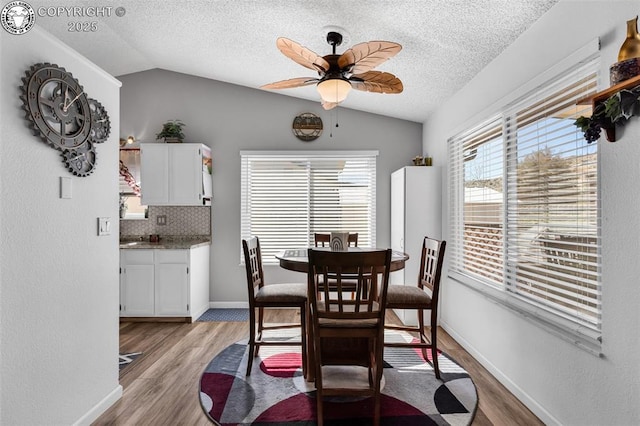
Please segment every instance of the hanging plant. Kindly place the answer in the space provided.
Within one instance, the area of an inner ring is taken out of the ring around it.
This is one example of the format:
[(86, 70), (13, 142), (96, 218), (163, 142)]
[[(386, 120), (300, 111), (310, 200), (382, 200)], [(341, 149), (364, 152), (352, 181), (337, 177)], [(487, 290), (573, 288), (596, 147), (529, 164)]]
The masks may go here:
[(581, 116), (573, 123), (583, 131), (585, 140), (589, 143), (596, 141), (600, 136), (601, 129), (613, 128), (617, 124), (624, 124), (630, 117), (640, 115), (640, 85), (632, 89), (622, 89), (608, 98), (603, 102), (598, 103), (593, 110), (591, 117), (587, 117)]

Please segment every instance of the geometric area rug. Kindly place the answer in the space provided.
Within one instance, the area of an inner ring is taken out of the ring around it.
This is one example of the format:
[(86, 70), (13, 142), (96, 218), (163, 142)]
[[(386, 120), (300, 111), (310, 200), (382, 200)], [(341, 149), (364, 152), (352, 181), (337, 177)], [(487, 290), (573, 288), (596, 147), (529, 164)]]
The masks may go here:
[(120, 353), (119, 356), (119, 369), (121, 370), (129, 365), (139, 357), (142, 355), (142, 352), (134, 352), (132, 353)]
[[(213, 358), (204, 371), (200, 380), (200, 403), (207, 416), (218, 425), (316, 425), (316, 401), (314, 384), (304, 379), (301, 366), (302, 357), (299, 346), (263, 346), (253, 363), (251, 375), (245, 377), (248, 354), (247, 339), (229, 346)], [(442, 380), (436, 380), (431, 364), (424, 361), (417, 350), (405, 348), (384, 348), (384, 369), (381, 394), (381, 425), (470, 425), (477, 408), (478, 400), (476, 388), (468, 373), (445, 353), (439, 352), (439, 363)], [(373, 398), (338, 398), (324, 399), (325, 424), (333, 426), (372, 424)], [(385, 340), (411, 341), (412, 337), (405, 332), (385, 331)], [(344, 379), (346, 372), (335, 370), (335, 377)], [(349, 374), (355, 370), (351, 367)]]

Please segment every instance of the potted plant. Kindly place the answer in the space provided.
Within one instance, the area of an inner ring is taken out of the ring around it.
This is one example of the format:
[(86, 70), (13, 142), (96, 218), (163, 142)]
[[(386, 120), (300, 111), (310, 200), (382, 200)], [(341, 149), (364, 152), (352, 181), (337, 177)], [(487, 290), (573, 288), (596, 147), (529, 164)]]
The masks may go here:
[(165, 143), (182, 143), (184, 138), (184, 133), (182, 132), (182, 128), (187, 126), (180, 120), (176, 119), (174, 120), (170, 120), (164, 123), (161, 131), (156, 136), (157, 139), (164, 139)]

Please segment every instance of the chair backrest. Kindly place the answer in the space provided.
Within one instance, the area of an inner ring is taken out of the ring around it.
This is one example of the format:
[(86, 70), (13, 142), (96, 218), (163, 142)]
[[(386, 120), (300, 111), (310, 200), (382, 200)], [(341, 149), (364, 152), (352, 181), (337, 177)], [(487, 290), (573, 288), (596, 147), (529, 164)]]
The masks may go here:
[[(391, 258), (391, 249), (353, 252), (309, 249), (308, 254), (309, 267), (308, 272), (308, 291), (314, 320), (324, 318), (338, 320), (376, 319), (384, 321), (384, 309), (389, 281), (389, 277)], [(355, 280), (356, 286), (352, 298), (343, 298), (343, 277), (352, 287)], [(332, 289), (322, 284), (328, 282), (329, 278), (336, 284)], [(323, 300), (319, 303), (317, 296), (319, 290), (323, 295)]]
[[(315, 233), (314, 236), (315, 247), (325, 247), (325, 244), (328, 245), (330, 244), (331, 234), (329, 233)], [(349, 233), (348, 238), (348, 243), (350, 247), (358, 247), (358, 233)]]
[(423, 244), (421, 257), (420, 272), (418, 279), (418, 286), (424, 289), (425, 287), (431, 290), (432, 305), (437, 307), (442, 268), (446, 246), (446, 241), (442, 241), (425, 237)]
[(250, 308), (253, 306), (255, 293), (264, 285), (264, 278), (261, 255), (260, 245), (258, 237), (252, 237), (248, 240), (242, 240), (248, 290)]

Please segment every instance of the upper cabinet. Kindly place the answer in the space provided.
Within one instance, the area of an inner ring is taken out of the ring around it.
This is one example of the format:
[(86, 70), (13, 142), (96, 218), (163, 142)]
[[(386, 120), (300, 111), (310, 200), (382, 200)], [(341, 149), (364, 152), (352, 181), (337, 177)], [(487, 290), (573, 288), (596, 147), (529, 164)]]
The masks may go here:
[(211, 169), (212, 161), (210, 148), (202, 144), (179, 143), (175, 144), (145, 143), (140, 145), (141, 165), (141, 202), (145, 205), (171, 205), (175, 206), (200, 205), (209, 205), (212, 195), (212, 182)]

